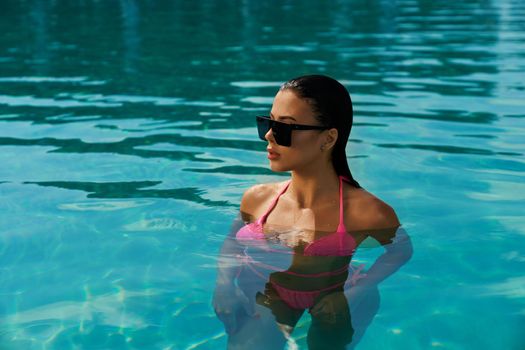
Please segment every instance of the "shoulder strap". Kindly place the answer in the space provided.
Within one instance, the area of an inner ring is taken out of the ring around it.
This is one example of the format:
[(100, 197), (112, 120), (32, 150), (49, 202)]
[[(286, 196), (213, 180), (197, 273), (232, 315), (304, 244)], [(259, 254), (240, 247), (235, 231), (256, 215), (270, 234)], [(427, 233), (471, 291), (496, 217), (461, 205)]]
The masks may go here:
[(337, 230), (337, 232), (346, 233), (346, 229), (344, 223), (344, 215), (343, 194), (343, 183), (342, 181), (344, 177), (340, 175), (339, 176), (339, 224)]
[(266, 220), (266, 218), (269, 214), (276, 204), (280, 196), (286, 191), (288, 187), (291, 182), (291, 178), (287, 183), (281, 190), (275, 198), (273, 199), (265, 213), (257, 220), (257, 223), (260, 224), (264, 223)]

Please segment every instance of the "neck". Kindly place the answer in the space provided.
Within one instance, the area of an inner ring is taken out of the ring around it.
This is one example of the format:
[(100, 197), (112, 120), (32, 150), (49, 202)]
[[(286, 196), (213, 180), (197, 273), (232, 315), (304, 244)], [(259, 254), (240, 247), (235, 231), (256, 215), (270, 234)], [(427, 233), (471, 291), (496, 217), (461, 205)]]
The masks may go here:
[(310, 169), (309, 171), (301, 170), (296, 170), (292, 171), (291, 182), (289, 187), (286, 192), (290, 199), (296, 203), (300, 209), (307, 208), (319, 207), (319, 205), (328, 201), (333, 201), (338, 199), (339, 193), (339, 177), (331, 165), (327, 167), (321, 167), (317, 169)]

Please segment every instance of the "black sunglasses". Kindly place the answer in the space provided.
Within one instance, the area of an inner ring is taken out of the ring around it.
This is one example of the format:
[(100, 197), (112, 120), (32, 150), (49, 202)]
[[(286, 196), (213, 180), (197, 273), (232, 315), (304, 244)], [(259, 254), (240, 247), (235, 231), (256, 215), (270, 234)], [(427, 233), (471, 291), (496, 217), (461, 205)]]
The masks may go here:
[(278, 145), (284, 146), (288, 147), (291, 146), (291, 138), (292, 130), (323, 130), (330, 129), (329, 127), (294, 124), (283, 123), (266, 116), (258, 116), (256, 117), (258, 132), (259, 136), (261, 140), (266, 141), (265, 136), (268, 131), (272, 128), (272, 133), (275, 140)]

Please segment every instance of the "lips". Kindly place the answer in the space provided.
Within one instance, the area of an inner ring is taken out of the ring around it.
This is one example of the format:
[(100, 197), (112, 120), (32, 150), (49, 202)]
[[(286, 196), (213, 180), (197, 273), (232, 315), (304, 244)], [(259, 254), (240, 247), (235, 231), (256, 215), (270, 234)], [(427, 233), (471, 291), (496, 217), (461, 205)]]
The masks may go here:
[(273, 155), (279, 155), (279, 153), (275, 152), (273, 149), (269, 148), (267, 148), (268, 153), (272, 154)]
[(271, 160), (276, 160), (280, 157), (279, 153), (275, 152), (272, 148), (268, 147), (267, 149), (268, 153), (267, 158)]

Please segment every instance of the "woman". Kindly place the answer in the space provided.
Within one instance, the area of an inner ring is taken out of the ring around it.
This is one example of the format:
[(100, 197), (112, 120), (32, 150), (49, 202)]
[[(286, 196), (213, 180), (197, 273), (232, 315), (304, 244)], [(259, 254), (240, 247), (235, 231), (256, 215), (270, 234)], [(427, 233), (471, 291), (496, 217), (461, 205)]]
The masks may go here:
[[(351, 274), (354, 287), (345, 291), (351, 258), (357, 246), (369, 236), (384, 244), (390, 243), (400, 225), (396, 214), (390, 206), (364, 189), (354, 180), (347, 163), (345, 149), (351, 130), (353, 118), (352, 102), (346, 88), (334, 79), (320, 75), (310, 75), (296, 78), (284, 83), (276, 94), (269, 117), (257, 117), (259, 137), (268, 142), (267, 151), (271, 169), (276, 172), (291, 171), (291, 179), (280, 183), (254, 185), (243, 194), (240, 209), (240, 216), (221, 252), (223, 257), (236, 257), (240, 269), (232, 268), (232, 261), (223, 260), (219, 262), (219, 271), (214, 300), (215, 311), (226, 326), (229, 348), (271, 349), (283, 348), (304, 310), (308, 309), (313, 318), (307, 340), (310, 349), (343, 349), (352, 339), (354, 332), (349, 311), (356, 308), (359, 301), (366, 297), (360, 285), (374, 286), (368, 293), (378, 300), (376, 284), (387, 276), (369, 270), (367, 275)], [(284, 257), (285, 263), (280, 267), (264, 262), (264, 256)], [(270, 248), (267, 240), (271, 238), (290, 250)]]

